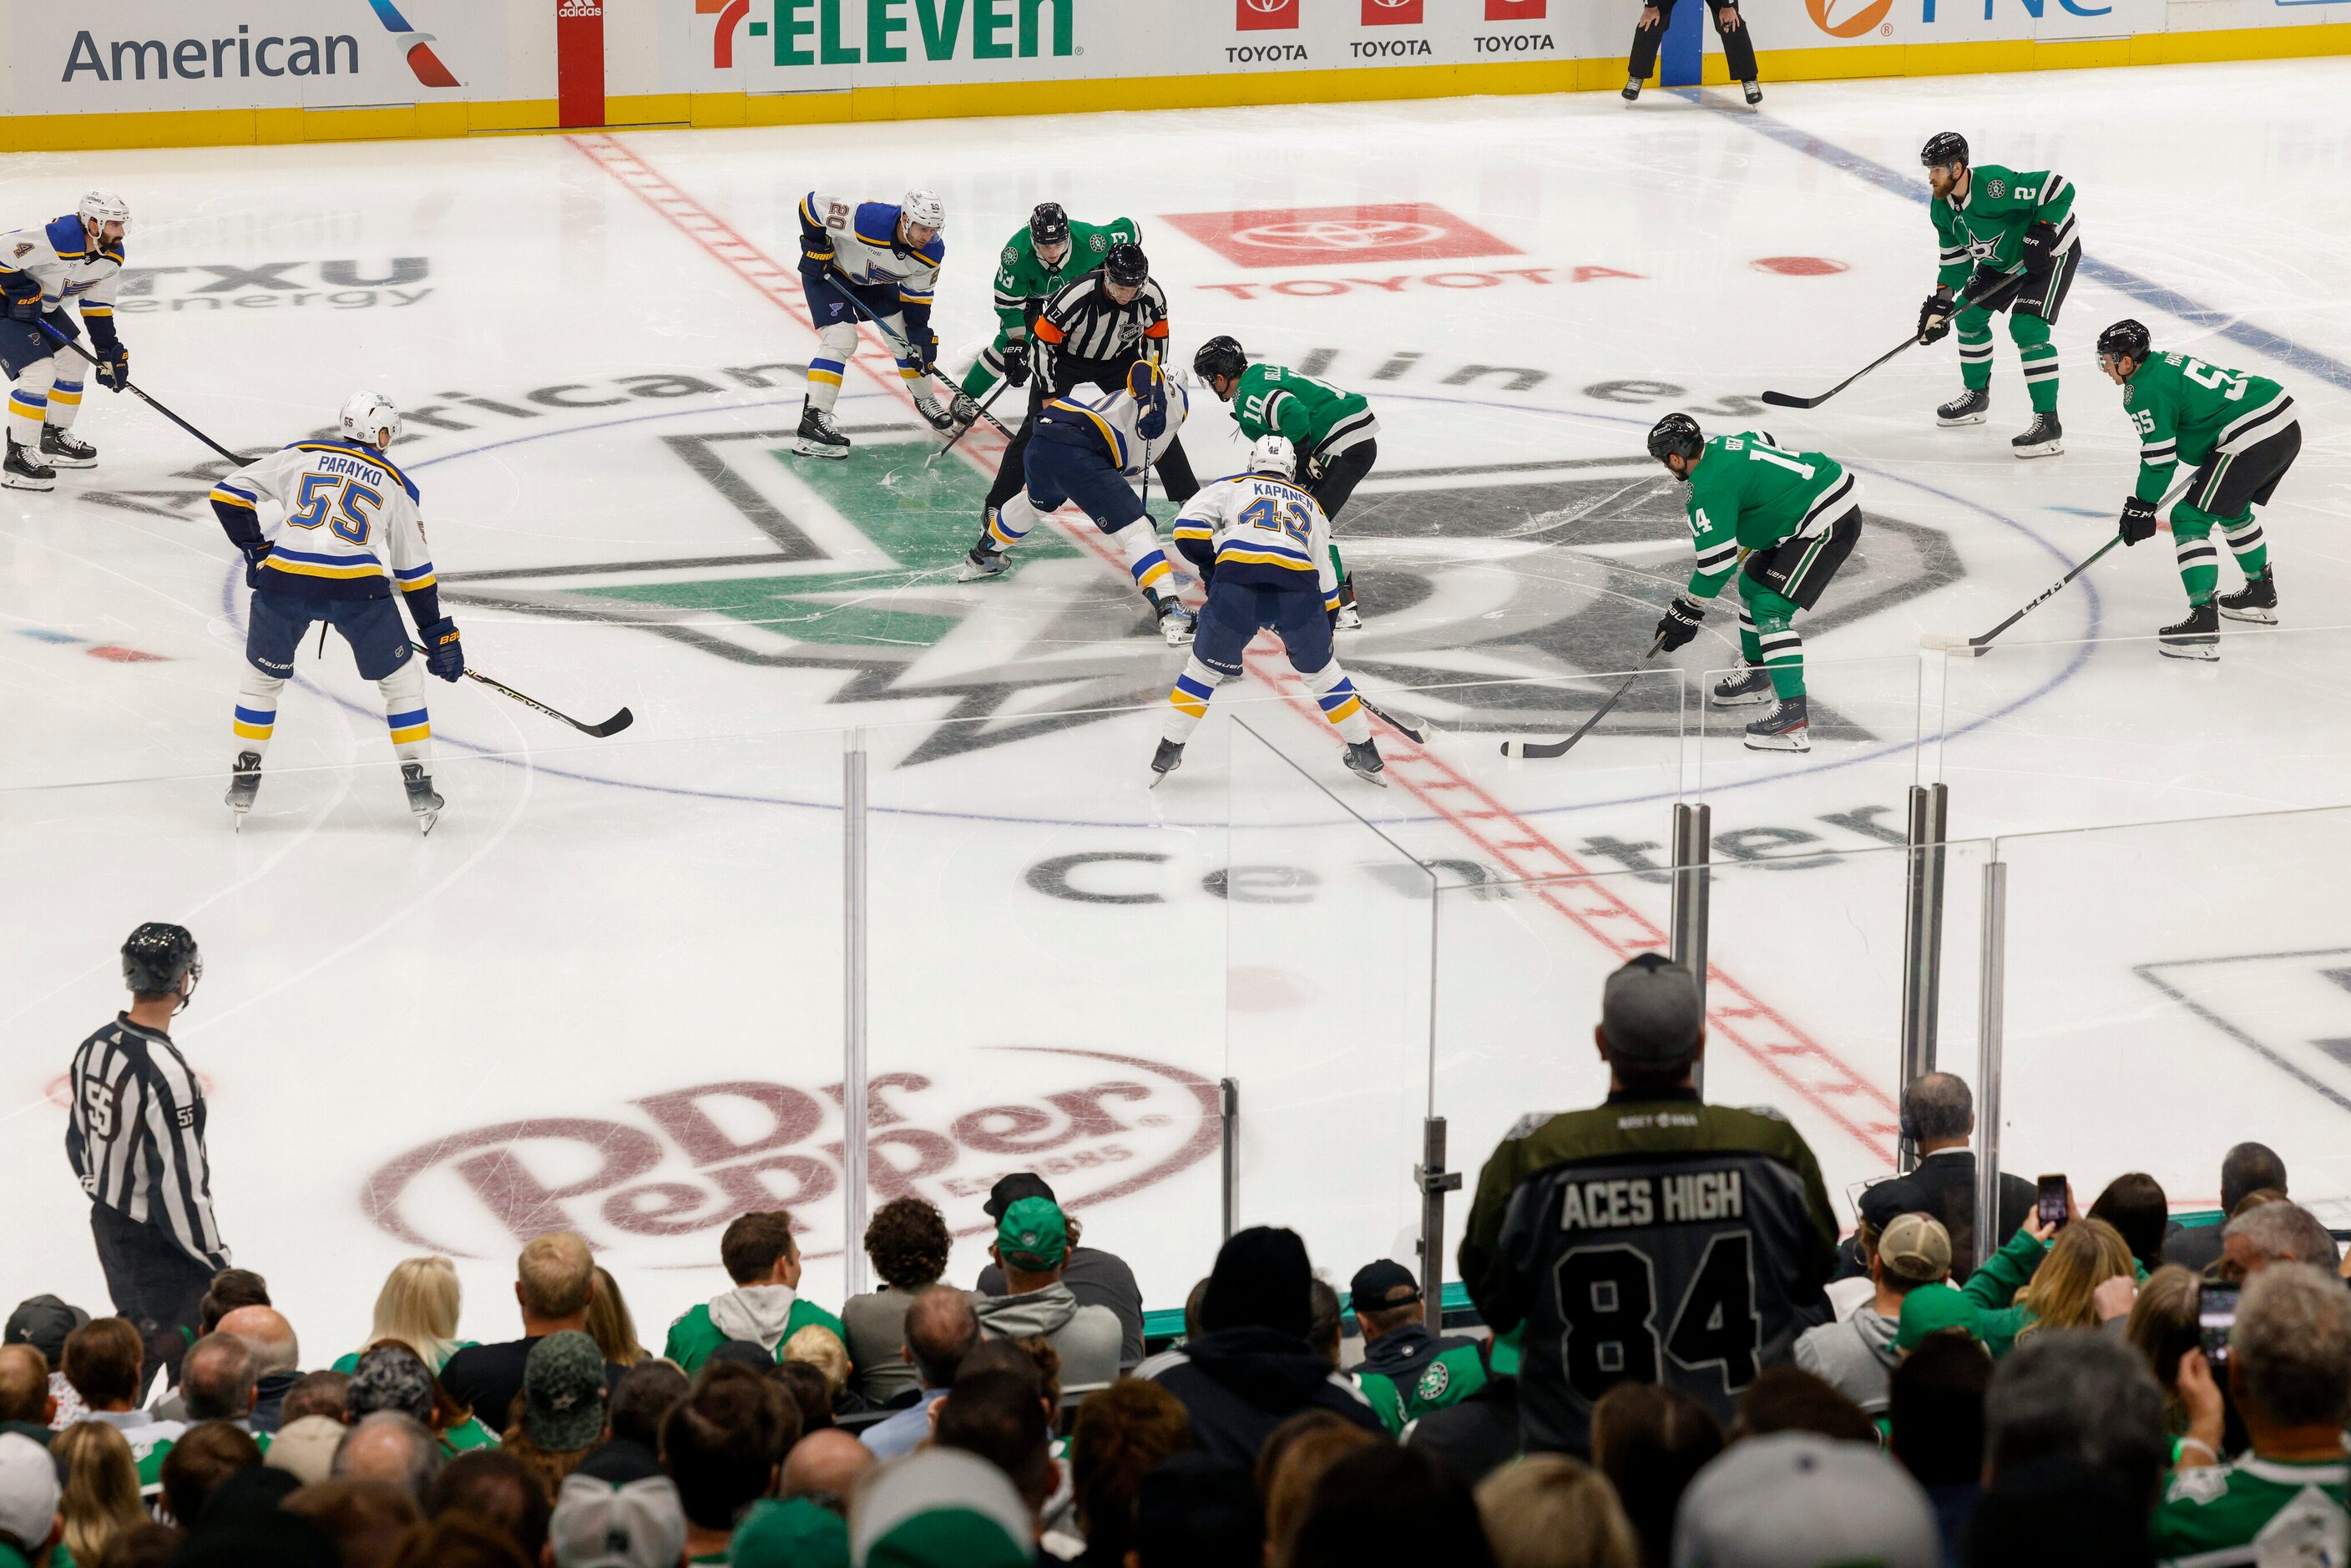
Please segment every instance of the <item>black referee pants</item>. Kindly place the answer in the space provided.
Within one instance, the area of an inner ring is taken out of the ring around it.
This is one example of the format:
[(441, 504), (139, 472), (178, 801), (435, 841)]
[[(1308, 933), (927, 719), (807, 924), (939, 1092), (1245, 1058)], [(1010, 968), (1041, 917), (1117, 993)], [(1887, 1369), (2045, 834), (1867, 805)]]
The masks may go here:
[(213, 1270), (189, 1256), (162, 1227), (133, 1221), (105, 1204), (93, 1204), (91, 1220), (96, 1249), (116, 1312), (138, 1328), (146, 1347), (141, 1380), (142, 1392), (159, 1366), (168, 1369), (171, 1383), (177, 1384), (179, 1364), (199, 1324), (201, 1302), (212, 1284)]
[[(1065, 396), (1078, 385), (1090, 382), (1113, 393), (1124, 387), (1127, 372), (1142, 357), (1131, 351), (1107, 360), (1079, 360), (1055, 354), (1050, 386), (1041, 375), (1030, 379), (1029, 409), (1008, 444), (983, 506), (992, 513), (1025, 486), (1025, 455), (1041, 407), (1050, 398)], [(1180, 504), (1197, 493), (1199, 486), (1178, 435), (1155, 465), (1169, 499)]]
[[(1693, 4), (1701, 4), (1721, 39), (1728, 72), (1732, 80), (1741, 82), (1757, 80), (1758, 71), (1750, 32), (1742, 15), (1735, 30), (1724, 31), (1719, 13), (1725, 8), (1737, 11), (1737, 0), (1688, 0)], [(1653, 72), (1665, 32), (1670, 25), (1677, 0), (1651, 0), (1661, 15), (1655, 29), (1636, 28), (1627, 64), (1629, 77), (1644, 80)]]

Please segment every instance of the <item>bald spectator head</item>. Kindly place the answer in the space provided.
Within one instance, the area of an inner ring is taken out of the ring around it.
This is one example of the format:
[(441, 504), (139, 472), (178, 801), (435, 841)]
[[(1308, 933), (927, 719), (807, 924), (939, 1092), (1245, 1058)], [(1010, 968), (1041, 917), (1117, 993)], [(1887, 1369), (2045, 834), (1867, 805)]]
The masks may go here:
[(254, 1355), (256, 1377), (265, 1377), (298, 1371), (300, 1360), (298, 1342), (289, 1321), (269, 1305), (254, 1305), (237, 1308), (222, 1318), (217, 1332), (237, 1337), (248, 1346)]
[(43, 1352), (27, 1343), (0, 1346), (0, 1422), (19, 1422), (47, 1427), (55, 1413), (55, 1400), (50, 1391), (48, 1364)]
[(255, 1353), (241, 1338), (219, 1330), (199, 1340), (183, 1356), (181, 1371), (183, 1397), (192, 1421), (238, 1421), (247, 1416), (253, 1408), (257, 1375)]
[(381, 1409), (365, 1416), (345, 1435), (335, 1454), (331, 1474), (338, 1479), (371, 1479), (392, 1482), (402, 1488), (420, 1509), (441, 1466), (439, 1444), (429, 1428), (408, 1414)]
[(925, 1389), (951, 1388), (962, 1361), (978, 1343), (980, 1335), (978, 1322), (969, 1299), (960, 1290), (937, 1285), (917, 1294), (907, 1309), (904, 1331), (906, 1353)]
[(789, 1450), (783, 1467), (780, 1493), (786, 1499), (807, 1498), (842, 1515), (860, 1479), (880, 1463), (871, 1449), (850, 1433), (834, 1427), (810, 1433)]
[(594, 1261), (587, 1242), (574, 1232), (555, 1232), (535, 1238), (525, 1246), (518, 1257), (516, 1291), (527, 1337), (538, 1337), (569, 1330), (584, 1332), (588, 1310), (594, 1290)]
[(2334, 1270), (2340, 1263), (2337, 1249), (2330, 1233), (2307, 1209), (2290, 1202), (2272, 1202), (2247, 1209), (2228, 1222), (2223, 1233), (2223, 1272), (2231, 1278), (2248, 1279), (2273, 1262), (2301, 1262)]

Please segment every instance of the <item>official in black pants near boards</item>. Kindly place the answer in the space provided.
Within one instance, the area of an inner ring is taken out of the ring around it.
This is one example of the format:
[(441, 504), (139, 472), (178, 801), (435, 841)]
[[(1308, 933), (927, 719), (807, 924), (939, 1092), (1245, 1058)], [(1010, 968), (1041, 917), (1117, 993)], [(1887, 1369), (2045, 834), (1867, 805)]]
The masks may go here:
[(199, 1320), (200, 1305), (215, 1274), (231, 1264), (214, 1217), (204, 1137), (207, 1112), (201, 1087), (167, 1031), (172, 1018), (187, 1006), (203, 970), (196, 942), (183, 925), (150, 922), (135, 929), (121, 949), (123, 973), (133, 1004), (86, 1040), (76, 1051), (68, 1078), (71, 1102), (66, 1149), (78, 1180), (92, 1202), (93, 1239), (117, 1312), (136, 1326), (146, 1346), (141, 1389), (161, 1365), (173, 1373)]
[[(1759, 105), (1761, 98), (1753, 43), (1736, 0), (1720, 0), (1720, 4), (1708, 5), (1721, 40), (1729, 75), (1741, 86), (1747, 104)], [(1651, 0), (1642, 11), (1628, 59), (1628, 80), (1622, 95), (1628, 102), (1637, 99), (1646, 80), (1655, 68), (1658, 53), (1678, 0)], [(1706, 5), (1708, 0), (1682, 0), (1686, 3)]]

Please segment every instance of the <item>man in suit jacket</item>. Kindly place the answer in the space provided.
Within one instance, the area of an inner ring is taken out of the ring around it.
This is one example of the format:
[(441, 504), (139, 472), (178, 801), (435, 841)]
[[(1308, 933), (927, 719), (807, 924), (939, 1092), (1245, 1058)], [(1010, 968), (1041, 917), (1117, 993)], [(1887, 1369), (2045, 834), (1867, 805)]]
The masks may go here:
[[(1943, 1223), (1951, 1242), (1953, 1284), (1964, 1282), (1975, 1261), (1976, 1157), (1968, 1145), (1976, 1127), (1971, 1092), (1965, 1082), (1953, 1074), (1935, 1072), (1914, 1082), (1904, 1100), (1901, 1113), (1902, 1131), (1917, 1150), (1918, 1163), (1909, 1174), (1870, 1187), (1870, 1208), (1882, 1213), (1925, 1212)], [(1994, 1250), (2014, 1234), (2033, 1207), (2038, 1194), (2035, 1182), (2002, 1171)]]
[(2281, 1194), (2287, 1193), (2287, 1174), (2281, 1156), (2264, 1145), (2248, 1142), (2236, 1145), (2226, 1153), (2220, 1173), (2220, 1205), (2225, 1218), (2222, 1224), (2179, 1228), (2165, 1239), (2160, 1257), (2163, 1263), (2181, 1265), (2201, 1275), (2221, 1257), (2226, 1218), (2234, 1216), (2246, 1196), (2263, 1189), (2273, 1189)]

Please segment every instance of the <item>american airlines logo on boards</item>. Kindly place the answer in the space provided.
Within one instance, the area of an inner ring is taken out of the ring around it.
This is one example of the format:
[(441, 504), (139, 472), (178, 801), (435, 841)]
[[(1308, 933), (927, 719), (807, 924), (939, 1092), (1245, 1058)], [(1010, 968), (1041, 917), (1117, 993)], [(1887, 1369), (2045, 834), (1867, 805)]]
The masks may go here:
[(733, 69), (738, 37), (769, 43), (774, 66), (784, 67), (905, 63), (915, 58), (934, 62), (1070, 57), (1079, 52), (1075, 36), (1075, 0), (694, 0), (696, 15), (716, 16), (711, 46), (713, 68)]
[[(234, 36), (201, 37), (98, 40), (88, 28), (75, 33), (59, 80), (68, 84), (87, 77), (103, 84), (149, 80), (150, 68), (156, 81), (356, 75), (361, 70), (360, 40), (353, 34), (254, 34), (253, 24), (240, 22)], [(416, 81), (425, 88), (454, 89), (463, 85), (434, 50), (435, 35), (413, 28), (393, 0), (367, 0)]]

